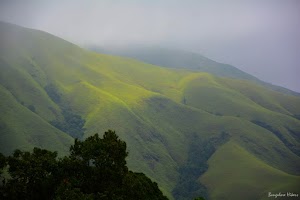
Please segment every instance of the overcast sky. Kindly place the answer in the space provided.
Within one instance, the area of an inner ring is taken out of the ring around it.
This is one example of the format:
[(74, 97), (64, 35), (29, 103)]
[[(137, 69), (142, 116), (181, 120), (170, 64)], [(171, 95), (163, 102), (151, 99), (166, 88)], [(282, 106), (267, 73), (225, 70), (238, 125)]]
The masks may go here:
[(101, 0), (63, 1), (53, 0), (49, 1), (29, 0), (0, 0), (0, 20), (13, 23), (32, 28), (43, 30), (78, 44), (83, 45), (92, 44), (103, 45), (136, 44), (157, 45), (197, 52), (217, 61), (233, 65), (265, 81), (300, 92), (300, 0), (294, 0)]

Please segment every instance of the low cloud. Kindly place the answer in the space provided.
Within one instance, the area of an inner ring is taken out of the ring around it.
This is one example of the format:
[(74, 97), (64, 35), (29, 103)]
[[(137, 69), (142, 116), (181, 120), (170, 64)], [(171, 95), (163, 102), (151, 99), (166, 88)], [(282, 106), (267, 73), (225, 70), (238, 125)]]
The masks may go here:
[(300, 2), (295, 0), (287, 0), (283, 1), (275, 0), (257, 1), (259, 0), (231, 1), (206, 0), (202, 1), (191, 0), (183, 1), (176, 0), (148, 1), (127, 0), (95, 1), (53, 1), (49, 2), (29, 0), (25, 2), (11, 0), (1, 2), (0, 11), (0, 20), (46, 31), (81, 45), (92, 44), (104, 45), (113, 44), (147, 44), (164, 46), (198, 52), (218, 61), (231, 64), (264, 80), (299, 91), (300, 79), (295, 75), (300, 73), (300, 59), (297, 54), (300, 50)]

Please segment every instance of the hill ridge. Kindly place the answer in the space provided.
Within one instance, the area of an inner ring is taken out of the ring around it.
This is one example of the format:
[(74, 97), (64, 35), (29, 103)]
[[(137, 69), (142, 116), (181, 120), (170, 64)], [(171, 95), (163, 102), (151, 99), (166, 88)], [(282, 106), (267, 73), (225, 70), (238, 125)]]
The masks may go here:
[(254, 76), (243, 71), (229, 64), (220, 63), (194, 52), (186, 51), (187, 50), (172, 49), (165, 47), (157, 46), (137, 45), (125, 46), (127, 45), (104, 46), (104, 47), (92, 45), (84, 47), (96, 52), (101, 53), (133, 58), (144, 62), (165, 67), (167, 68), (184, 69), (194, 71), (198, 71), (211, 73), (218, 76), (253, 81), (267, 88), (284, 93), (297, 96), (300, 96), (300, 93), (293, 91), (289, 89), (266, 82), (259, 79)]
[[(33, 30), (14, 27), (18, 34), (4, 34), (0, 39), (0, 98), (0, 112), (5, 114), (0, 115), (0, 152), (8, 154), (16, 148), (29, 148), (36, 146), (58, 151), (63, 154), (71, 143), (73, 139), (68, 133), (53, 126), (53, 120), (63, 124), (70, 118), (68, 127), (72, 129), (72, 122), (83, 121), (83, 138), (112, 129), (116, 130), (122, 140), (126, 141), (129, 147), (128, 165), (133, 170), (144, 173), (158, 183), (164, 194), (173, 199), (172, 191), (177, 188), (180, 198), (190, 199), (203, 194), (213, 199), (219, 192), (210, 189), (210, 184), (218, 184), (223, 187), (226, 182), (225, 173), (216, 183), (213, 177), (217, 166), (222, 166), (224, 160), (215, 159), (212, 166), (201, 168), (197, 163), (206, 166), (214, 157), (218, 156), (223, 145), (233, 150), (236, 144), (246, 150), (247, 157), (253, 156), (252, 164), (260, 160), (265, 164), (288, 174), (300, 175), (300, 157), (290, 150), (297, 152), (300, 147), (300, 121), (296, 118), (300, 113), (300, 97), (275, 92), (250, 81), (218, 77), (208, 73), (179, 69), (170, 69), (141, 62), (131, 59), (96, 53), (83, 49), (54, 36)], [(268, 186), (275, 189), (286, 181), (293, 187), (297, 184), (287, 174)], [(231, 188), (224, 188), (225, 193), (240, 192), (232, 190), (239, 187), (239, 181), (235, 179)], [(236, 152), (236, 166), (243, 165), (243, 153)], [(256, 188), (255, 184), (258, 178), (254, 175), (248, 186), (249, 191)], [(239, 171), (245, 177), (247, 173), (255, 174), (257, 169), (252, 168)], [(0, 33), (13, 31), (0, 23)], [(190, 182), (181, 182), (181, 177), (193, 176)], [(215, 138), (222, 138), (225, 134), (226, 143), (218, 142)], [(226, 151), (222, 156), (230, 158), (232, 151)], [(258, 199), (263, 191), (259, 189), (254, 195)], [(285, 114), (280, 107), (288, 109), (289, 115)], [(257, 120), (262, 124), (256, 124), (252, 122)], [(202, 183), (202, 177), (206, 177), (206, 181)], [(229, 169), (230, 173), (235, 174), (235, 171)], [(271, 170), (270, 174), (276, 173)]]

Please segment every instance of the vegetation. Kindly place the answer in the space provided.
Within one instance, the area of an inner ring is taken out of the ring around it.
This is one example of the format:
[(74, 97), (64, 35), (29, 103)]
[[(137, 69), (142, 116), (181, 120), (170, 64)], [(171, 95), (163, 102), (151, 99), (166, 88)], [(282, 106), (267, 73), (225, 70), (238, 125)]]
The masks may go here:
[[(298, 147), (290, 143), (280, 132), (264, 122), (259, 121), (255, 120), (252, 120), (253, 123), (266, 129), (271, 132), (279, 138), (286, 146), (288, 148), (297, 155), (300, 156), (300, 147)], [(294, 134), (296, 133), (288, 128), (287, 129), (288, 131), (294, 135), (298, 137), (299, 137), (298, 134)]]
[(180, 174), (180, 178), (176, 186), (172, 192), (173, 196), (177, 199), (192, 199), (199, 196), (205, 197), (207, 200), (208, 198), (207, 188), (202, 183), (198, 181), (198, 178), (206, 172), (208, 168), (207, 162), (209, 158), (213, 155), (217, 147), (218, 146), (227, 142), (229, 136), (226, 132), (222, 132), (218, 138), (213, 138), (208, 141), (203, 141), (199, 138), (197, 134), (191, 134), (192, 139), (190, 141), (189, 147), (188, 160), (186, 164), (179, 169)]
[(193, 200), (206, 200), (202, 197), (198, 197)]
[(0, 195), (1, 199), (55, 199), (59, 200), (68, 199), (116, 199), (121, 200), (130, 199), (163, 200), (167, 199), (158, 188), (157, 184), (141, 173), (135, 173), (128, 170), (125, 160), (128, 154), (126, 147), (126, 143), (118, 138), (114, 131), (109, 130), (104, 133), (103, 138), (99, 138), (98, 134), (90, 137), (83, 141), (76, 139), (74, 144), (70, 148), (70, 155), (57, 160), (57, 153), (35, 147), (32, 152), (27, 152), (16, 150), (13, 155), (6, 158), (0, 153), (0, 168), (3, 169), (7, 163), (10, 178), (4, 179)]
[[(25, 152), (37, 147), (57, 152), (59, 156), (68, 155), (69, 147), (74, 141), (68, 130), (77, 129), (79, 134), (73, 137), (87, 138), (97, 132), (103, 132), (113, 127), (128, 145), (128, 166), (131, 170), (142, 172), (158, 183), (164, 194), (173, 199), (172, 191), (179, 186), (184, 190), (196, 192), (199, 185), (205, 187), (208, 198), (218, 196), (220, 200), (227, 194), (241, 194), (246, 191), (253, 191), (254, 196), (248, 199), (258, 199), (260, 194), (267, 189), (281, 187), (284, 182), (290, 182), (288, 187), (292, 187), (294, 182), (300, 174), (300, 157), (293, 152), (290, 147), (300, 147), (299, 137), (300, 121), (296, 118), (300, 113), (300, 97), (275, 92), (253, 82), (249, 81), (218, 77), (198, 70), (192, 71), (184, 69), (170, 69), (152, 65), (127, 58), (94, 53), (46, 33), (6, 24), (0, 23), (0, 71), (0, 152), (7, 156), (12, 154), (15, 148)], [(207, 151), (205, 159), (198, 157), (204, 149), (210, 150), (204, 145), (215, 138), (220, 138), (223, 131), (229, 133), (228, 138), (222, 143), (210, 144), (212, 151)], [(256, 176), (261, 169), (272, 177), (282, 174), (272, 181), (265, 180), (264, 175)], [(254, 120), (265, 123), (281, 134), (273, 132), (252, 122)], [(71, 195), (81, 197), (84, 193), (76, 188), (68, 190)], [(258, 161), (263, 162), (260, 169), (254, 167)], [(246, 177), (247, 181), (242, 184), (239, 177)], [(188, 177), (192, 177), (186, 186), (183, 184)], [(257, 187), (258, 182), (265, 183), (263, 187)], [(227, 151), (218, 151), (225, 145)], [(224, 164), (228, 165), (224, 174)], [(247, 199), (243, 196), (235, 199)], [(232, 183), (229, 188), (228, 179)], [(58, 187), (65, 192), (64, 187)]]
[(300, 96), (300, 94), (285, 88), (267, 83), (262, 81), (251, 75), (244, 72), (233, 66), (227, 64), (219, 63), (196, 53), (179, 50), (170, 49), (152, 46), (131, 46), (116, 46), (104, 48), (97, 46), (90, 46), (89, 49), (96, 52), (107, 54), (122, 56), (133, 58), (151, 64), (168, 68), (183, 69), (202, 72), (207, 72), (217, 76), (237, 79), (246, 80), (250, 80), (269, 89), (283, 93), (291, 95), (295, 95)]
[(51, 85), (48, 85), (44, 88), (49, 97), (56, 103), (60, 103), (61, 101), (61, 96), (58, 92), (56, 88), (53, 84), (49, 84)]
[(67, 133), (74, 138), (82, 138), (84, 134), (84, 128), (85, 120), (80, 117), (82, 116), (78, 115), (74, 114), (74, 113), (67, 109), (64, 109), (62, 112), (63, 118), (64, 116), (64, 121), (60, 121), (56, 120), (50, 122), (51, 124), (60, 130), (66, 133)]
[(36, 111), (34, 106), (33, 105), (29, 105), (28, 108), (30, 110), (33, 112), (35, 112)]
[(83, 128), (85, 123), (85, 121), (80, 115), (74, 114), (68, 105), (66, 105), (62, 104), (61, 99), (61, 95), (53, 84), (50, 84), (45, 87), (46, 92), (53, 102), (54, 102), (58, 105), (59, 105), (62, 111), (63, 120), (57, 120), (57, 119), (50, 122), (53, 126), (64, 132), (69, 134), (71, 137), (76, 138), (82, 138), (84, 134), (85, 129)]
[(0, 176), (2, 173), (3, 168), (6, 166), (6, 160), (5, 156), (1, 153), (0, 154)]
[[(268, 165), (253, 155), (233, 141), (230, 141), (219, 148), (208, 161), (208, 169), (201, 178), (201, 182), (210, 186), (209, 189), (210, 199), (269, 199), (266, 190), (275, 193), (286, 191), (291, 191), (295, 193), (299, 192), (299, 185), (300, 177), (298, 176), (288, 174)], [(275, 188), (274, 185), (275, 181), (277, 183)], [(235, 188), (238, 186), (238, 190)]]

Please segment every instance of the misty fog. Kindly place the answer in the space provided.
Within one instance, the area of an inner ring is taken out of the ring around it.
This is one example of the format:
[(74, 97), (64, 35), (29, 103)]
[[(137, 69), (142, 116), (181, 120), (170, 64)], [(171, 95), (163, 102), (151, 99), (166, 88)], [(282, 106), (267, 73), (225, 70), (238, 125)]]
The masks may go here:
[(157, 1), (136, 0), (64, 1), (39, 1), (31, 0), (27, 1), (3, 0), (0, 3), (0, 20), (48, 32), (83, 46), (94, 45), (104, 46), (109, 45), (127, 45), (138, 44), (180, 49), (199, 53), (219, 62), (228, 63), (265, 81), (300, 92), (300, 54), (300, 1), (294, 0), (229, 0), (225, 1), (217, 0), (205, 0), (201, 1), (193, 0), (165, 0)]

